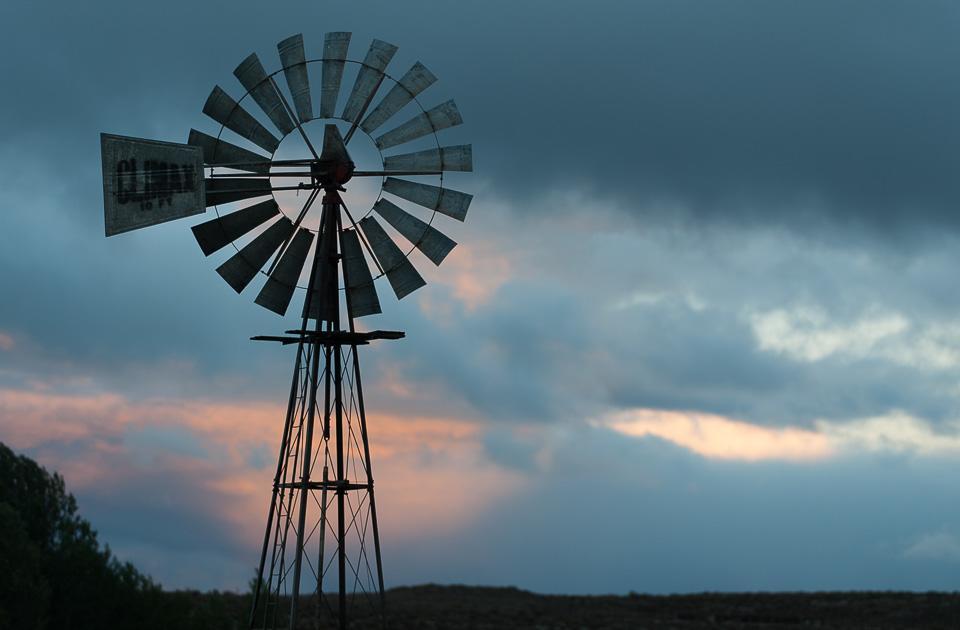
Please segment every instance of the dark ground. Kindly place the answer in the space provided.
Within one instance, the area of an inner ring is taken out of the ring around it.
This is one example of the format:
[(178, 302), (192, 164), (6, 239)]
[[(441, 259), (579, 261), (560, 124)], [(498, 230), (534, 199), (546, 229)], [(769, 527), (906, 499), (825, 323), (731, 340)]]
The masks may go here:
[[(960, 629), (960, 593), (851, 592), (707, 594), (660, 596), (637, 595), (617, 596), (566, 596), (540, 595), (512, 588), (500, 588), (426, 585), (391, 589), (387, 594), (388, 628), (394, 630), (419, 629), (569, 629), (592, 628), (627, 629), (701, 629), (712, 628), (757, 630), (803, 628), (838, 629)], [(356, 617), (350, 628), (358, 629), (381, 628), (377, 619)], [(304, 619), (303, 628), (314, 628), (313, 619)]]

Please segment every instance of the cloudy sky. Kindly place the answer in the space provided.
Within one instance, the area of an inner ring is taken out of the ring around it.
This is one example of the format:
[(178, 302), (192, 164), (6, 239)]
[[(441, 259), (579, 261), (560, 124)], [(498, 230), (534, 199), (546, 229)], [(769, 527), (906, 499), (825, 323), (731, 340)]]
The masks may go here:
[(960, 303), (959, 291), (960, 166), (960, 6), (953, 2), (826, 1), (444, 2), (77, 3), (10, 1), (0, 4), (0, 164), (0, 440), (62, 473), (104, 542), (169, 587), (244, 588), (256, 562), (293, 357), (290, 349), (246, 340), (291, 326), (228, 288), (195, 244), (188, 219), (104, 239), (99, 132), (184, 142), (191, 127), (217, 133), (199, 111), (214, 83), (240, 96), (232, 69), (253, 50), (275, 71), (275, 42), (303, 31), (309, 56), (319, 57), (324, 31), (353, 31), (352, 58), (361, 57), (374, 36), (397, 44), (396, 74), (420, 59), (441, 79), (423, 97), (430, 106), (454, 96), (467, 123), (447, 137), (450, 143), (473, 142), (475, 173), (456, 184), (476, 197), (465, 223), (440, 226), (460, 243), (441, 268), (418, 264), (430, 284), (399, 303), (382, 284), (384, 311), (363, 326), (407, 330), (406, 340), (365, 349), (364, 370), (388, 585), (431, 582), (515, 585), (543, 592), (595, 592), (799, 589), (956, 589), (960, 551)]

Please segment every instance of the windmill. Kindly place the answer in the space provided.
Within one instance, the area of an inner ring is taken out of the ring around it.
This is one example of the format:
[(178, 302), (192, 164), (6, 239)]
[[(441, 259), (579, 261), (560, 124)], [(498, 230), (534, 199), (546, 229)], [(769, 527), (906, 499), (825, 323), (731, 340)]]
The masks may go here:
[[(348, 618), (364, 606), (384, 620), (381, 549), (358, 349), (375, 340), (400, 339), (402, 331), (359, 331), (356, 319), (382, 312), (375, 281), (384, 276), (399, 300), (426, 284), (410, 259), (414, 249), (438, 266), (456, 244), (432, 224), (441, 216), (463, 222), (472, 196), (444, 186), (445, 174), (472, 171), (471, 145), (442, 145), (438, 133), (463, 122), (452, 99), (425, 109), (420, 96), (437, 78), (418, 61), (397, 79), (386, 70), (398, 47), (374, 39), (362, 60), (349, 59), (350, 32), (328, 32), (319, 57), (308, 59), (302, 34), (278, 42), (279, 69), (268, 73), (254, 52), (233, 71), (244, 91), (238, 100), (216, 85), (202, 111), (220, 127), (216, 136), (191, 128), (187, 144), (101, 134), (106, 236), (202, 213), (213, 206), (216, 216), (191, 228), (205, 256), (227, 256), (215, 270), (238, 294), (259, 283), (254, 302), (280, 315), (286, 315), (299, 288), (303, 303), (292, 311), (300, 325), (279, 334), (251, 338), (296, 346), (293, 372), (253, 596), (249, 628), (297, 627), (310, 613), (347, 628)], [(379, 189), (372, 204), (355, 206), (348, 194), (357, 182), (377, 182)], [(350, 141), (362, 135), (375, 148), (376, 164), (355, 163)], [(287, 156), (286, 145), (296, 145), (300, 154)], [(341, 84), (349, 85), (353, 85), (341, 98)]]

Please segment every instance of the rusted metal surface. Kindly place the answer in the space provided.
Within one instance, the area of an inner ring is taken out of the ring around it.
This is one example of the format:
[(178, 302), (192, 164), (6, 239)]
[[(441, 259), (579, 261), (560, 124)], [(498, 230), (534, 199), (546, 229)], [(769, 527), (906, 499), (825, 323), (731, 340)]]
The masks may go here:
[(217, 205), (271, 194), (272, 189), (269, 179), (245, 178), (208, 179), (205, 180), (206, 198), (206, 206)]
[(410, 102), (419, 94), (438, 79), (424, 66), (418, 61), (407, 72), (389, 91), (376, 107), (366, 116), (360, 126), (362, 130), (369, 134), (378, 128)]
[(437, 131), (462, 124), (463, 120), (453, 100), (449, 100), (429, 110), (418, 115), (394, 129), (378, 137), (375, 142), (380, 149), (385, 149), (405, 143)]
[(463, 222), (473, 197), (468, 194), (458, 191), (392, 177), (388, 177), (383, 184), (384, 191), (412, 202), (429, 209), (434, 210)]
[(386, 171), (460, 171), (467, 172), (472, 171), (472, 145), (455, 145), (411, 153), (389, 156), (384, 159), (384, 167)]
[(349, 317), (354, 318), (382, 312), (373, 280), (368, 266), (364, 256), (357, 232), (348, 228), (341, 233), (341, 243), (344, 279), (346, 290), (346, 298)]
[(188, 141), (189, 145), (199, 147), (203, 152), (203, 163), (208, 166), (218, 166), (266, 175), (270, 172), (271, 161), (266, 157), (191, 128)]
[(241, 209), (234, 212), (197, 225), (192, 227), (193, 234), (205, 255), (209, 255), (241, 237), (280, 213), (280, 209), (274, 200), (270, 199)]
[(341, 115), (343, 119), (352, 122), (357, 122), (364, 113), (384, 77), (384, 71), (397, 50), (396, 46), (380, 40), (375, 39), (371, 44), (363, 63), (359, 71), (350, 95)]
[(275, 152), (280, 142), (277, 138), (244, 109), (228, 94), (219, 86), (215, 86), (208, 98), (203, 108), (203, 113), (271, 154)]
[(234, 74), (261, 109), (284, 135), (290, 133), (296, 127), (287, 112), (273, 82), (270, 81), (256, 53), (252, 53), (234, 70)]
[(293, 229), (292, 223), (287, 217), (282, 217), (266, 230), (241, 249), (233, 256), (217, 268), (217, 271), (230, 286), (238, 293), (242, 292)]
[(451, 239), (432, 226), (415, 217), (386, 199), (380, 199), (374, 206), (374, 210), (436, 265), (440, 264), (450, 251), (456, 246), (456, 242)]
[(277, 46), (287, 83), (294, 102), (297, 115), (301, 122), (307, 122), (313, 118), (309, 80), (307, 67), (305, 61), (305, 55), (302, 34), (297, 34), (281, 41)]
[(374, 217), (367, 215), (359, 224), (379, 261), (398, 299), (402, 298), (426, 284), (423, 279), (400, 249), (390, 238)]
[(101, 134), (101, 146), (105, 235), (109, 236), (205, 212), (205, 183), (203, 179), (202, 150), (195, 146), (107, 134)]
[(286, 251), (262, 288), (255, 300), (256, 303), (280, 315), (284, 315), (291, 300), (314, 237), (310, 230), (301, 227), (297, 232)]
[(334, 116), (338, 99), (344, 66), (344, 61), (347, 54), (351, 37), (351, 32), (328, 32), (325, 36), (323, 54), (321, 88), (320, 117), (329, 118)]

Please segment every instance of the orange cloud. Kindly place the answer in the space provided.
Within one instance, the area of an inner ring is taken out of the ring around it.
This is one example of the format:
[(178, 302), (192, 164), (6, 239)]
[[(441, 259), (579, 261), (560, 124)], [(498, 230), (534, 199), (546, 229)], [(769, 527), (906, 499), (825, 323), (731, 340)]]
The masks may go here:
[[(253, 546), (258, 545), (268, 506), (285, 411), (284, 404), (248, 402), (154, 400), (133, 402), (114, 394), (76, 394), (0, 389), (0, 438), (17, 450), (29, 449), (46, 467), (63, 472), (71, 489), (112, 492), (138, 473), (173, 471), (181, 479), (188, 474), (196, 491), (207, 497), (201, 509), (225, 523), (231, 534)], [(485, 460), (479, 425), (455, 418), (402, 417), (370, 411), (368, 417), (374, 476), (377, 482), (378, 512), (386, 532), (392, 540), (427, 536), (462, 525), (500, 499), (523, 489), (523, 481), (518, 474), (498, 467)], [(180, 429), (184, 439), (194, 439), (198, 453), (168, 452), (163, 444), (151, 445), (130, 439), (141, 431)], [(250, 454), (261, 453), (254, 465)]]
[(135, 416), (132, 409), (121, 397), (110, 394), (80, 395), (62, 395), (41, 391), (2, 389), (0, 393), (0, 419), (3, 429), (3, 439), (9, 443), (20, 448), (32, 448), (47, 442), (67, 442), (95, 436), (101, 438), (114, 437), (133, 421)]
[[(513, 267), (509, 259), (493, 246), (475, 242), (474, 244), (459, 244), (443, 267), (444, 273), (436, 278), (436, 282), (452, 287), (454, 297), (461, 301), (468, 311), (473, 310), (489, 301), (493, 294), (513, 276)], [(441, 308), (438, 304), (424, 296), (423, 306)]]
[(708, 458), (751, 461), (772, 460), (815, 460), (827, 457), (835, 452), (828, 437), (817, 432), (792, 427), (778, 428), (761, 426), (714, 415), (646, 409), (637, 409), (612, 415), (598, 422), (623, 434), (639, 437), (653, 435), (675, 443)]
[(7, 351), (12, 350), (15, 344), (13, 337), (6, 333), (0, 332), (0, 350)]

